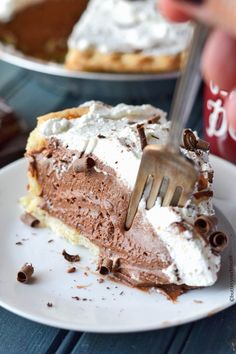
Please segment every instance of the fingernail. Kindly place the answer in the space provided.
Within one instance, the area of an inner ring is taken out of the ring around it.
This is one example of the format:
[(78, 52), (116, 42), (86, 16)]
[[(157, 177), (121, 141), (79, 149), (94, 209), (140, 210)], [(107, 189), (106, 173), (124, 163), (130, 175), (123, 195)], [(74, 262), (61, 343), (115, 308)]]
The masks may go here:
[(196, 5), (200, 5), (204, 3), (206, 1), (204, 0), (175, 0), (179, 2), (184, 2)]

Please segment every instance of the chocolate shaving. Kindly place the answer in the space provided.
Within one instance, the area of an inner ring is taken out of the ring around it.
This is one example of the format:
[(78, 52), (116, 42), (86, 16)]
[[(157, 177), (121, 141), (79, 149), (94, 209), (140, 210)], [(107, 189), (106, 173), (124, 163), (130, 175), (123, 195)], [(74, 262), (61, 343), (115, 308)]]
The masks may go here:
[(78, 301), (80, 300), (80, 297), (76, 296), (72, 296), (72, 299), (74, 299)]
[(196, 148), (204, 151), (208, 151), (210, 147), (210, 144), (206, 141), (202, 139), (198, 139), (196, 146)]
[(159, 121), (161, 117), (160, 115), (154, 115), (154, 116), (148, 119), (147, 123), (150, 124), (157, 124)]
[(34, 267), (31, 265), (33, 264), (25, 263), (23, 267), (21, 269), (17, 274), (17, 280), (22, 283), (27, 283), (30, 279), (31, 277), (34, 272)]
[(217, 218), (213, 216), (200, 215), (194, 222), (194, 227), (196, 231), (196, 232), (205, 237), (209, 235), (215, 229), (217, 222)]
[(72, 273), (76, 272), (76, 267), (72, 267), (68, 269), (67, 272), (68, 273)]
[(228, 243), (228, 236), (222, 232), (220, 231), (214, 231), (209, 237), (209, 242), (211, 246), (215, 251), (220, 252), (221, 252), (227, 247)]
[(96, 164), (94, 159), (90, 157), (84, 157), (79, 159), (73, 163), (73, 168), (75, 172), (85, 172), (93, 168), (95, 165)]
[(207, 200), (211, 197), (213, 197), (213, 191), (209, 190), (204, 190), (202, 191), (196, 192), (193, 194), (194, 200), (197, 204), (203, 201)]
[(208, 178), (206, 178), (203, 174), (199, 174), (201, 175), (199, 176), (197, 185), (198, 191), (200, 191), (204, 190), (208, 188), (208, 182), (209, 182)]
[(144, 126), (143, 124), (139, 124), (138, 123), (137, 128), (139, 134), (141, 146), (141, 148), (143, 151), (146, 145), (147, 145), (147, 141), (145, 133)]
[(183, 133), (183, 143), (184, 147), (188, 150), (193, 151), (196, 149), (197, 141), (197, 139), (195, 135), (192, 130), (188, 129), (185, 129)]
[(97, 134), (99, 135), (97, 137), (101, 139), (105, 139), (107, 137), (101, 134)]
[(51, 307), (49, 308), (53, 307), (53, 304), (49, 302), (47, 303), (47, 307)]
[(23, 245), (23, 243), (19, 241), (19, 242), (14, 243), (17, 245)]
[(65, 249), (64, 249), (62, 253), (62, 254), (67, 261), (72, 262), (79, 262), (80, 260), (80, 256), (78, 255), (71, 255), (67, 253)]
[(185, 129), (183, 133), (183, 143), (184, 147), (188, 150), (193, 151), (196, 149), (207, 151), (209, 150), (210, 144), (206, 141), (202, 139), (198, 139), (195, 135), (193, 131), (190, 129)]
[(109, 274), (112, 270), (113, 261), (110, 259), (103, 259), (99, 267), (99, 273), (103, 275), (105, 275)]
[(182, 233), (190, 229), (186, 226), (187, 225), (181, 222), (175, 222), (171, 224), (170, 227), (177, 228), (180, 234), (181, 233)]
[(37, 227), (39, 225), (40, 221), (35, 217), (31, 214), (27, 212), (20, 216), (22, 217), (20, 218), (22, 222), (31, 227)]
[(213, 183), (214, 172), (213, 171), (209, 171), (208, 174), (208, 179), (209, 183)]

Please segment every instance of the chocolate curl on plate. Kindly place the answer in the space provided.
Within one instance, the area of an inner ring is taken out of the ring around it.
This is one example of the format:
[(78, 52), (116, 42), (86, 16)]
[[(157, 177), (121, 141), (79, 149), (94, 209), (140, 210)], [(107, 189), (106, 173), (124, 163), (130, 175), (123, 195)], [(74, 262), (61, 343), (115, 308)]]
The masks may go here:
[(34, 272), (34, 266), (33, 268), (32, 264), (26, 263), (17, 274), (17, 280), (22, 283), (27, 283), (30, 279)]
[(67, 253), (65, 249), (64, 249), (62, 253), (63, 257), (64, 255), (65, 260), (67, 260), (69, 262), (79, 262), (80, 260), (80, 256), (78, 255), (71, 255)]
[(93, 168), (95, 165), (96, 164), (93, 158), (89, 157), (84, 157), (77, 160), (73, 163), (73, 167), (75, 172), (85, 172)]
[(195, 221), (194, 224), (195, 231), (204, 237), (209, 235), (213, 230), (214, 232), (217, 222), (217, 218), (213, 216), (200, 215)]
[(113, 261), (110, 259), (103, 259), (99, 267), (99, 273), (102, 275), (107, 275), (112, 271)]
[(143, 124), (139, 124), (138, 123), (137, 128), (139, 134), (141, 146), (141, 148), (143, 151), (146, 145), (147, 145), (147, 141), (145, 133), (144, 126)]
[(197, 139), (195, 135), (192, 130), (188, 129), (185, 129), (183, 133), (183, 138), (182, 136), (184, 146), (187, 150), (194, 151), (196, 148), (197, 143)]
[(26, 212), (27, 213), (22, 214), (20, 218), (22, 222), (31, 227), (37, 227), (39, 225), (40, 221), (35, 217), (31, 214)]
[(222, 232), (220, 231), (216, 231), (212, 233), (209, 238), (209, 242), (211, 246), (215, 251), (220, 252), (221, 252), (227, 247), (228, 243), (228, 236)]

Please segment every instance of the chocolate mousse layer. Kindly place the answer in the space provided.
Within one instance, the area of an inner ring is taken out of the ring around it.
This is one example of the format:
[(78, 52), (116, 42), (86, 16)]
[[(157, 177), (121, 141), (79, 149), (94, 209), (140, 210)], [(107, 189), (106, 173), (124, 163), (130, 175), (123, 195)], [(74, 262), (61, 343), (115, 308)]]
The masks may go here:
[(16, 13), (10, 21), (5, 23), (0, 23), (0, 40), (9, 44), (13, 44), (16, 48), (24, 53), (24, 54), (47, 60), (52, 60), (60, 62), (63, 62), (67, 49), (67, 40), (74, 26), (87, 6), (88, 0), (47, 0), (28, 7)]
[(36, 177), (41, 189), (40, 196), (44, 199), (40, 207), (69, 226), (77, 230), (100, 249), (98, 268), (102, 274), (109, 274), (133, 286), (144, 287), (160, 286), (170, 296), (174, 297), (184, 290), (184, 286), (169, 285), (169, 280), (162, 270), (170, 265), (171, 261), (169, 253), (155, 230), (144, 218), (141, 212), (137, 212), (132, 228), (128, 231), (124, 230), (125, 219), (131, 191), (117, 178), (115, 171), (98, 160), (96, 156), (90, 155), (85, 156), (75, 151), (66, 149), (55, 139), (51, 137), (46, 148), (38, 153), (33, 153), (30, 158), (30, 171)]

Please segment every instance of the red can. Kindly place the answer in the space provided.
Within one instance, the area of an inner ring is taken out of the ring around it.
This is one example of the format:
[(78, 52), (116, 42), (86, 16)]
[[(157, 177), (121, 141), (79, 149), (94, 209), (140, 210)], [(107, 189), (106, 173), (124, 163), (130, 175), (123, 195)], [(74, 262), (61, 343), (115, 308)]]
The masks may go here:
[(222, 90), (213, 83), (211, 82), (209, 87), (205, 86), (204, 101), (204, 138), (210, 143), (211, 147), (211, 153), (217, 155), (234, 163), (236, 163), (236, 132), (228, 125), (226, 113), (224, 106), (225, 100), (228, 95), (226, 91)]

